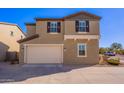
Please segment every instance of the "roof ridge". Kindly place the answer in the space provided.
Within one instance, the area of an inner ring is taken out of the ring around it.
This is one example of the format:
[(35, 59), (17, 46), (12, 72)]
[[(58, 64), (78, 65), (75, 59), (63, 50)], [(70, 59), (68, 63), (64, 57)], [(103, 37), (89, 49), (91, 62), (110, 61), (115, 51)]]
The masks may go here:
[(40, 17), (36, 17), (33, 19), (40, 20), (53, 20), (51, 19), (58, 20), (62, 20), (70, 17), (75, 16), (79, 14), (83, 14), (82, 13), (92, 16), (94, 16), (96, 18), (101, 19), (101, 17), (96, 15), (96, 14), (91, 13), (86, 11), (81, 11), (67, 15), (63, 17), (58, 18), (52, 17), (54, 18), (49, 17), (45, 18)]
[(12, 25), (16, 25), (18, 24), (6, 22), (0, 22), (0, 24)]
[(101, 19), (101, 17), (96, 15), (97, 14), (90, 13), (86, 11), (79, 11), (81, 12), (74, 13), (63, 17), (64, 19), (78, 15), (83, 13), (88, 15), (93, 16), (99, 19)]

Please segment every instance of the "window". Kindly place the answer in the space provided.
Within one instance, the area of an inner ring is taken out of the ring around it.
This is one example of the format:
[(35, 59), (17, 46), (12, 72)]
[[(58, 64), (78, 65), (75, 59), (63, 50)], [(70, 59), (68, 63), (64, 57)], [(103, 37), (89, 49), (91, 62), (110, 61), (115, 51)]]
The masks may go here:
[(82, 44), (78, 44), (77, 48), (78, 46), (77, 54), (78, 52), (78, 57), (85, 57), (86, 55), (86, 44), (80, 43)]
[(86, 32), (86, 21), (79, 21), (79, 32)]
[(57, 22), (50, 22), (50, 32), (57, 32)]
[(12, 30), (10, 33), (11, 36), (14, 36), (14, 32)]
[(76, 32), (89, 32), (89, 21), (76, 21)]
[(21, 34), (21, 39), (23, 39), (23, 36)]
[(60, 33), (61, 27), (59, 26), (61, 26), (60, 22), (48, 22), (47, 25), (47, 32), (50, 33)]

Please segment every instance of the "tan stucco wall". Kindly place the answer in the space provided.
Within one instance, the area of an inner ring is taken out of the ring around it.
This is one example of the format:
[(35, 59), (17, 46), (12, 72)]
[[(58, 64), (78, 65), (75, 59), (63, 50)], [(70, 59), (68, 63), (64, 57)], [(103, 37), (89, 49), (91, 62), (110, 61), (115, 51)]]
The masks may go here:
[(40, 41), (38, 42), (43, 43), (63, 43), (64, 37), (64, 31), (63, 26), (63, 22), (61, 22), (61, 33), (54, 33), (56, 34), (47, 33), (47, 21), (37, 21), (36, 26), (36, 33), (40, 35)]
[[(93, 64), (97, 64), (99, 60), (99, 41), (97, 39), (87, 40), (88, 39), (80, 40), (76, 40), (70, 39), (72, 40), (65, 40), (64, 42), (63, 56), (63, 60), (64, 64), (86, 64), (84, 65), (88, 64), (86, 65)], [(79, 43), (86, 43), (87, 45), (87, 57), (77, 57), (77, 44)], [(23, 63), (24, 61), (24, 48), (23, 44), (21, 44), (20, 57), (20, 63)], [(40, 41), (40, 39), (36, 38), (38, 39), (34, 39), (25, 43), (29, 44), (42, 44), (44, 43), (39, 43)], [(66, 50), (65, 52), (64, 50), (65, 48)], [(55, 43), (50, 43), (53, 44)], [(49, 42), (48, 44), (50, 44)]]
[(90, 20), (89, 23), (89, 32), (87, 33), (88, 32), (80, 33), (76, 32), (75, 29), (75, 20), (66, 20), (64, 25), (65, 27), (65, 35), (79, 35), (83, 34), (86, 35), (84, 34), (89, 35), (99, 35), (99, 21), (95, 20)]
[(6, 51), (8, 51), (9, 47), (5, 44), (2, 42), (0, 42), (0, 61), (4, 61), (6, 57)]
[(84, 13), (86, 14), (75, 15), (77, 16), (71, 16), (70, 18), (66, 18), (66, 20), (78, 20), (76, 19), (83, 20), (98, 20), (96, 19), (91, 15)]
[[(24, 38), (25, 36), (24, 35), (17, 26), (13, 25), (0, 24), (0, 48), (1, 46), (0, 50), (0, 54), (1, 58), (0, 59), (1, 61), (5, 59), (5, 56), (6, 52), (9, 51), (15, 51), (19, 52), (19, 43), (17, 43), (17, 40), (21, 39), (21, 34)], [(14, 36), (9, 35), (11, 34), (11, 31), (15, 32), (13, 34)], [(4, 56), (2, 56), (3, 54)]]
[[(93, 64), (97, 64), (99, 60), (99, 54), (98, 50), (99, 52), (99, 47), (98, 42), (99, 44), (98, 40), (94, 39), (90, 40), (66, 40), (64, 43), (64, 49), (65, 47), (66, 51), (64, 51), (64, 64), (86, 64), (84, 65), (88, 64), (86, 65)], [(78, 57), (77, 54), (77, 44), (79, 43), (86, 43), (87, 45), (87, 52), (86, 50), (87, 54), (87, 57)]]
[(35, 34), (36, 32), (36, 25), (26, 25), (27, 32), (27, 36), (30, 36)]
[(36, 26), (31, 26), (33, 25), (29, 26), (28, 24), (27, 28), (27, 32), (28, 36), (35, 34), (35, 33), (40, 35), (43, 36), (47, 37), (48, 38), (54, 36), (64, 37), (61, 35), (65, 35), (63, 34), (68, 35), (99, 35), (100, 34), (99, 31), (100, 30), (99, 27), (99, 20), (96, 20), (86, 19), (89, 20), (89, 32), (88, 33), (84, 32), (85, 33), (79, 33), (75, 31), (75, 20), (77, 19), (69, 19), (71, 20), (67, 19), (69, 20), (61, 21), (61, 33), (60, 33), (56, 35), (52, 35), (49, 33), (47, 33), (47, 22), (49, 21), (38, 21), (36, 22)]

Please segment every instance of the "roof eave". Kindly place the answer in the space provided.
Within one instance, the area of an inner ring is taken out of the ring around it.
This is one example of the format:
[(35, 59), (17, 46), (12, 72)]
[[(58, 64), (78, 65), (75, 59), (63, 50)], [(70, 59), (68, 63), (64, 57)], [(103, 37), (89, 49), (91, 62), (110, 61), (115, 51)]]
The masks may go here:
[(35, 18), (36, 21), (63, 21), (65, 19), (61, 18)]
[(29, 41), (31, 40), (39, 37), (39, 34), (35, 34), (33, 35), (23, 39), (18, 40), (17, 42), (20, 43), (24, 42)]
[(36, 23), (25, 23), (25, 25), (34, 25), (35, 27)]

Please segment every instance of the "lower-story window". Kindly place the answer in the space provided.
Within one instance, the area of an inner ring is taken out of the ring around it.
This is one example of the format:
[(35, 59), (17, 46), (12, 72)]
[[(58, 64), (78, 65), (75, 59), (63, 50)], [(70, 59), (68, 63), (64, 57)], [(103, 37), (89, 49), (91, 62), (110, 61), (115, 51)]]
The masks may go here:
[(80, 57), (86, 57), (86, 47), (87, 47), (85, 43), (79, 43), (77, 46), (77, 56)]

